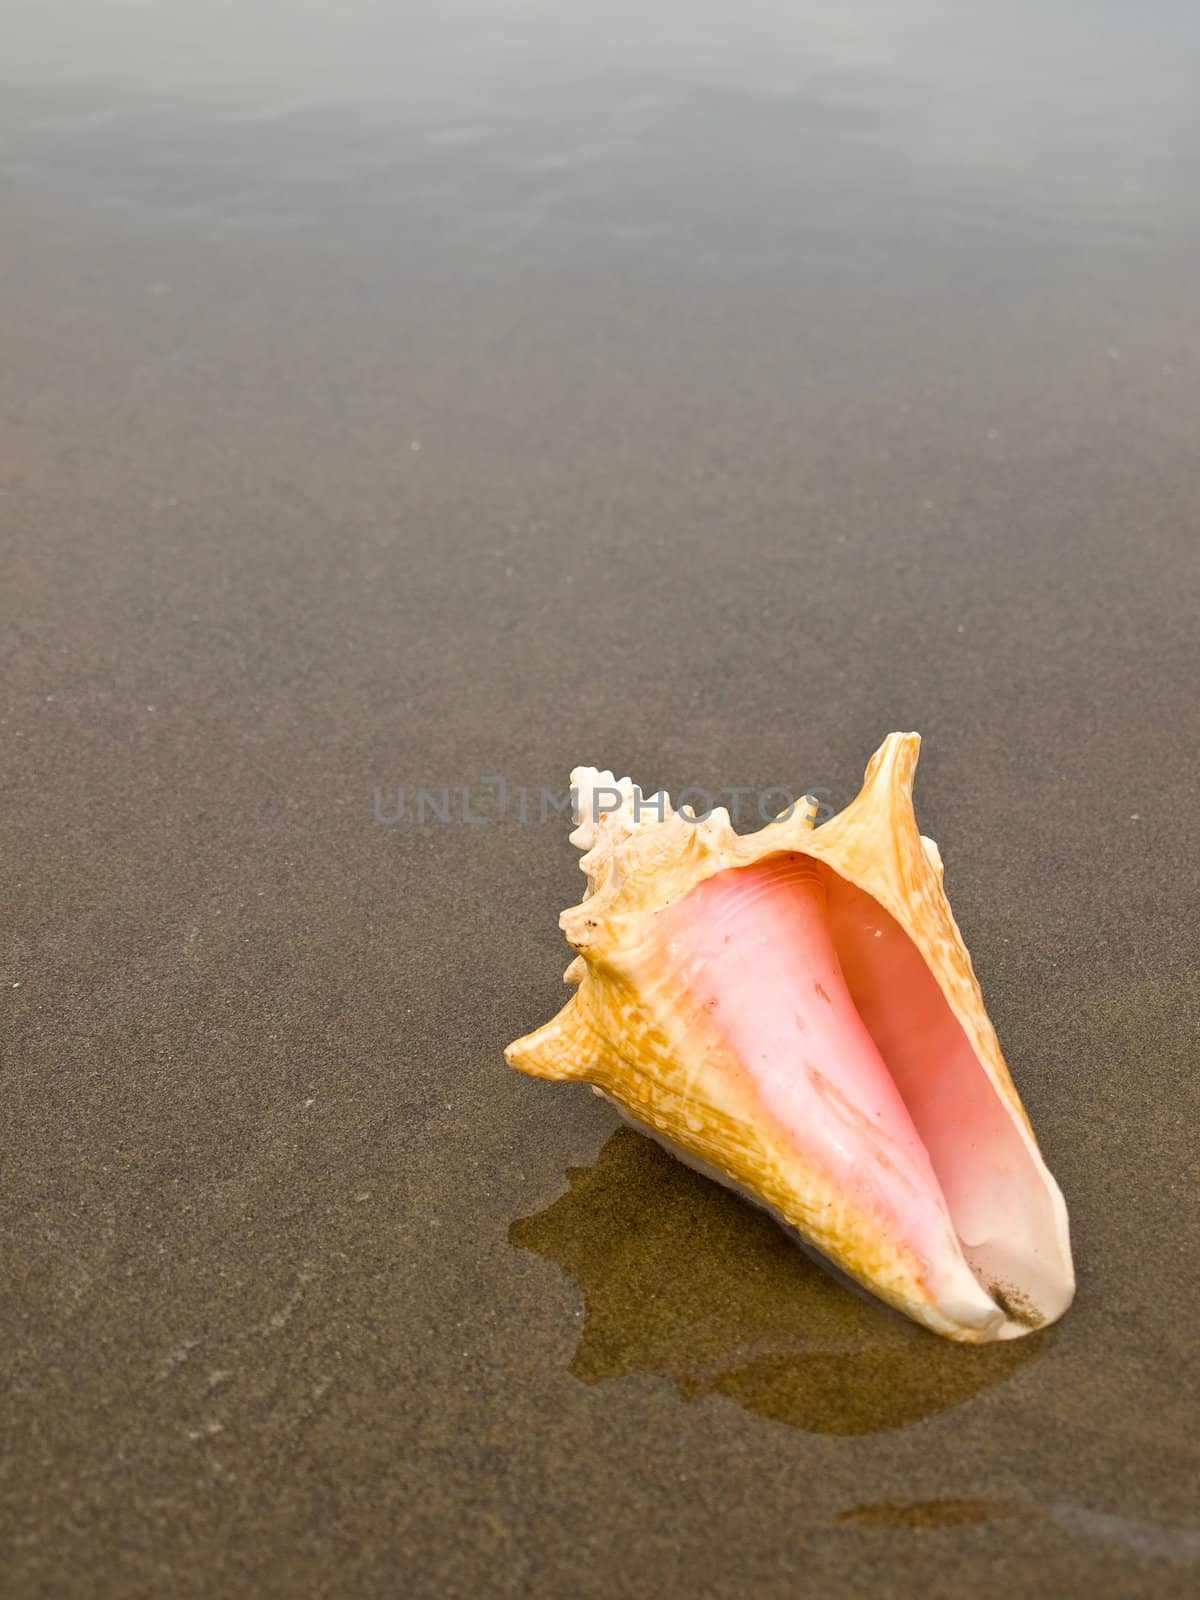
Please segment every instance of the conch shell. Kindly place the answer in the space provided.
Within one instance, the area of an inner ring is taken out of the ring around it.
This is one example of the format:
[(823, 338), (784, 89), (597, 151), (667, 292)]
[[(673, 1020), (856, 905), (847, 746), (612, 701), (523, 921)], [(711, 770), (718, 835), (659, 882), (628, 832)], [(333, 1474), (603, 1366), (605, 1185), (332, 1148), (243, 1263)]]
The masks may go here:
[(969, 1343), (1016, 1338), (1061, 1317), (1075, 1292), (1066, 1211), (1008, 1071), (944, 889), (938, 847), (919, 835), (910, 799), (920, 737), (894, 732), (871, 759), (860, 795), (819, 829), (809, 801), (751, 835), (738, 836), (722, 808), (701, 819), (671, 809), (665, 793), (646, 801), (628, 780), (583, 767), (572, 773), (587, 892), (559, 921), (577, 956), (565, 974), (578, 990), (554, 1019), (507, 1048), (508, 1063), (538, 1077), (587, 1080), (630, 1120), (691, 1164), (764, 1206), (858, 1284), (939, 1335)]

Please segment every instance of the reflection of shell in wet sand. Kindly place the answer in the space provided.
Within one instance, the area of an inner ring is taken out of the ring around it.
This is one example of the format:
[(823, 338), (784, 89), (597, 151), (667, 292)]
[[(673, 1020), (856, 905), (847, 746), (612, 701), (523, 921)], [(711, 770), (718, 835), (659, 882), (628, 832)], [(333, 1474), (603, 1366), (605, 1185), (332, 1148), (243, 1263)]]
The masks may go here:
[(1074, 1292), (1065, 1205), (1040, 1153), (1001, 1053), (944, 889), (937, 847), (918, 834), (910, 798), (919, 738), (893, 733), (875, 754), (857, 799), (818, 830), (808, 809), (739, 838), (722, 810), (701, 821), (671, 810), (664, 795), (647, 802), (629, 782), (585, 768), (571, 775), (581, 819), (572, 840), (585, 849), (586, 895), (560, 922), (578, 956), (566, 973), (579, 989), (556, 1018), (508, 1048), (509, 1063), (537, 1076), (587, 1079), (636, 1124), (689, 1161), (764, 1205), (858, 1283), (938, 1334), (971, 1344), (1016, 1338), (1062, 1315)]
[(554, 1261), (576, 1280), (585, 1298), (585, 1320), (570, 1371), (587, 1384), (641, 1372), (668, 1379), (688, 1398), (720, 1394), (759, 1415), (816, 1433), (857, 1434), (899, 1428), (964, 1401), (1005, 1379), (1047, 1349), (1053, 1329), (1033, 1338), (965, 1352), (929, 1339), (919, 1328), (862, 1295), (852, 1294), (796, 1248), (770, 1218), (708, 1182), (627, 1128), (612, 1135), (593, 1167), (570, 1170), (568, 1191), (544, 1211), (513, 1223), (509, 1237), (515, 1245)]

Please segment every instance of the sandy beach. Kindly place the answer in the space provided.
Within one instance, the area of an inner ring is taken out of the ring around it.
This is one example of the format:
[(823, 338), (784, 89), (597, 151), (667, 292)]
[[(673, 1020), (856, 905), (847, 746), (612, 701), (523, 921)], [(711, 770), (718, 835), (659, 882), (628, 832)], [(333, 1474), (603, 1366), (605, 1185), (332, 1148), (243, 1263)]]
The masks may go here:
[[(865, 0), (838, 13), (769, 6), (750, 39), (722, 8), (457, 8), (383, 20), (361, 0), (338, 22), (313, 4), (282, 30), (260, 0), (224, 35), (188, 20), (102, 27), (79, 1), (0, 22), (0, 735), (3, 741), (0, 966), (0, 1354), (6, 1595), (539, 1597), (1190, 1594), (1200, 1556), (1195, 1333), (1197, 554), (1200, 547), (1200, 122), (1187, 76), (1200, 33), (1182, 7), (1111, 7), (1079, 46), (1068, 5), (1039, 14), (917, 5), (911, 36)], [(949, 1347), (823, 1279), (746, 1207), (637, 1140), (587, 1088), (533, 1082), (504, 1067), (502, 1047), (556, 1010), (568, 954), (555, 920), (582, 887), (563, 817), (516, 808), (587, 761), (657, 786), (817, 787), (843, 805), (884, 733), (915, 727), (924, 739), (917, 798), (1014, 1077), (1069, 1206), (1080, 1291), (1064, 1321), (1009, 1352)], [(448, 808), (416, 815), (420, 786)]]

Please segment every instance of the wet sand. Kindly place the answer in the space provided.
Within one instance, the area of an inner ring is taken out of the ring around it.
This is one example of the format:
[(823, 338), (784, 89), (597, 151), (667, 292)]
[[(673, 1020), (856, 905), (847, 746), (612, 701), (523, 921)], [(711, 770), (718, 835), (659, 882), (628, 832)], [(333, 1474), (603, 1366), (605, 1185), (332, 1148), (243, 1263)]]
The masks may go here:
[[(1195, 814), (1200, 375), (1192, 137), (1169, 126), (1135, 184), (1062, 118), (1036, 177), (995, 171), (972, 146), (952, 172), (893, 108), (918, 92), (899, 69), (823, 100), (798, 53), (772, 91), (652, 59), (647, 80), (564, 79), (507, 145), (496, 119), (519, 99), (506, 78), (469, 117), (457, 92), (437, 138), (313, 117), (311, 139), (242, 125), (222, 166), (215, 112), (106, 119), (27, 71), (0, 180), (0, 487), (4, 889), (0, 1367), (5, 1383), (0, 1510), (8, 1594), (113, 1596), (1185, 1595), (1197, 1567)], [(925, 737), (916, 796), (1018, 1086), (1071, 1211), (1080, 1294), (1063, 1323), (1010, 1358), (948, 1348), (784, 1261), (756, 1215), (634, 1140), (587, 1090), (533, 1082), (503, 1067), (502, 1046), (556, 1009), (567, 952), (554, 923), (581, 883), (561, 820), (520, 822), (515, 793), (560, 788), (580, 760), (629, 771), (646, 786), (788, 785), (849, 799), (880, 736), (913, 726)], [(1149, 105), (1177, 55), (1167, 26), (1103, 85)], [(416, 787), (450, 788), (450, 821), (416, 818)], [(999, 69), (994, 103), (1020, 125), (1016, 80)], [(579, 134), (606, 93), (629, 114)]]

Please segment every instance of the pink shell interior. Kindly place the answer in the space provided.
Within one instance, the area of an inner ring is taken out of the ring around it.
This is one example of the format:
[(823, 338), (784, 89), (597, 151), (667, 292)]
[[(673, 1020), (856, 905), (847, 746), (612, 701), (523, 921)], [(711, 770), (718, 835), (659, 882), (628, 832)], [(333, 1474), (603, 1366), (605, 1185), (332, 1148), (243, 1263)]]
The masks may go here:
[(662, 935), (685, 984), (751, 1082), (764, 1108), (809, 1162), (817, 1164), (871, 1217), (873, 1226), (920, 1258), (928, 1294), (947, 1314), (968, 1326), (995, 1331), (1006, 1318), (984, 1284), (1006, 1309), (1036, 1310), (1039, 1282), (1053, 1295), (1053, 1265), (1036, 1258), (1048, 1221), (1045, 1195), (1024, 1137), (984, 1069), (919, 952), (899, 924), (871, 898), (821, 863), (798, 854), (779, 854), (753, 866), (717, 873), (660, 915)]

